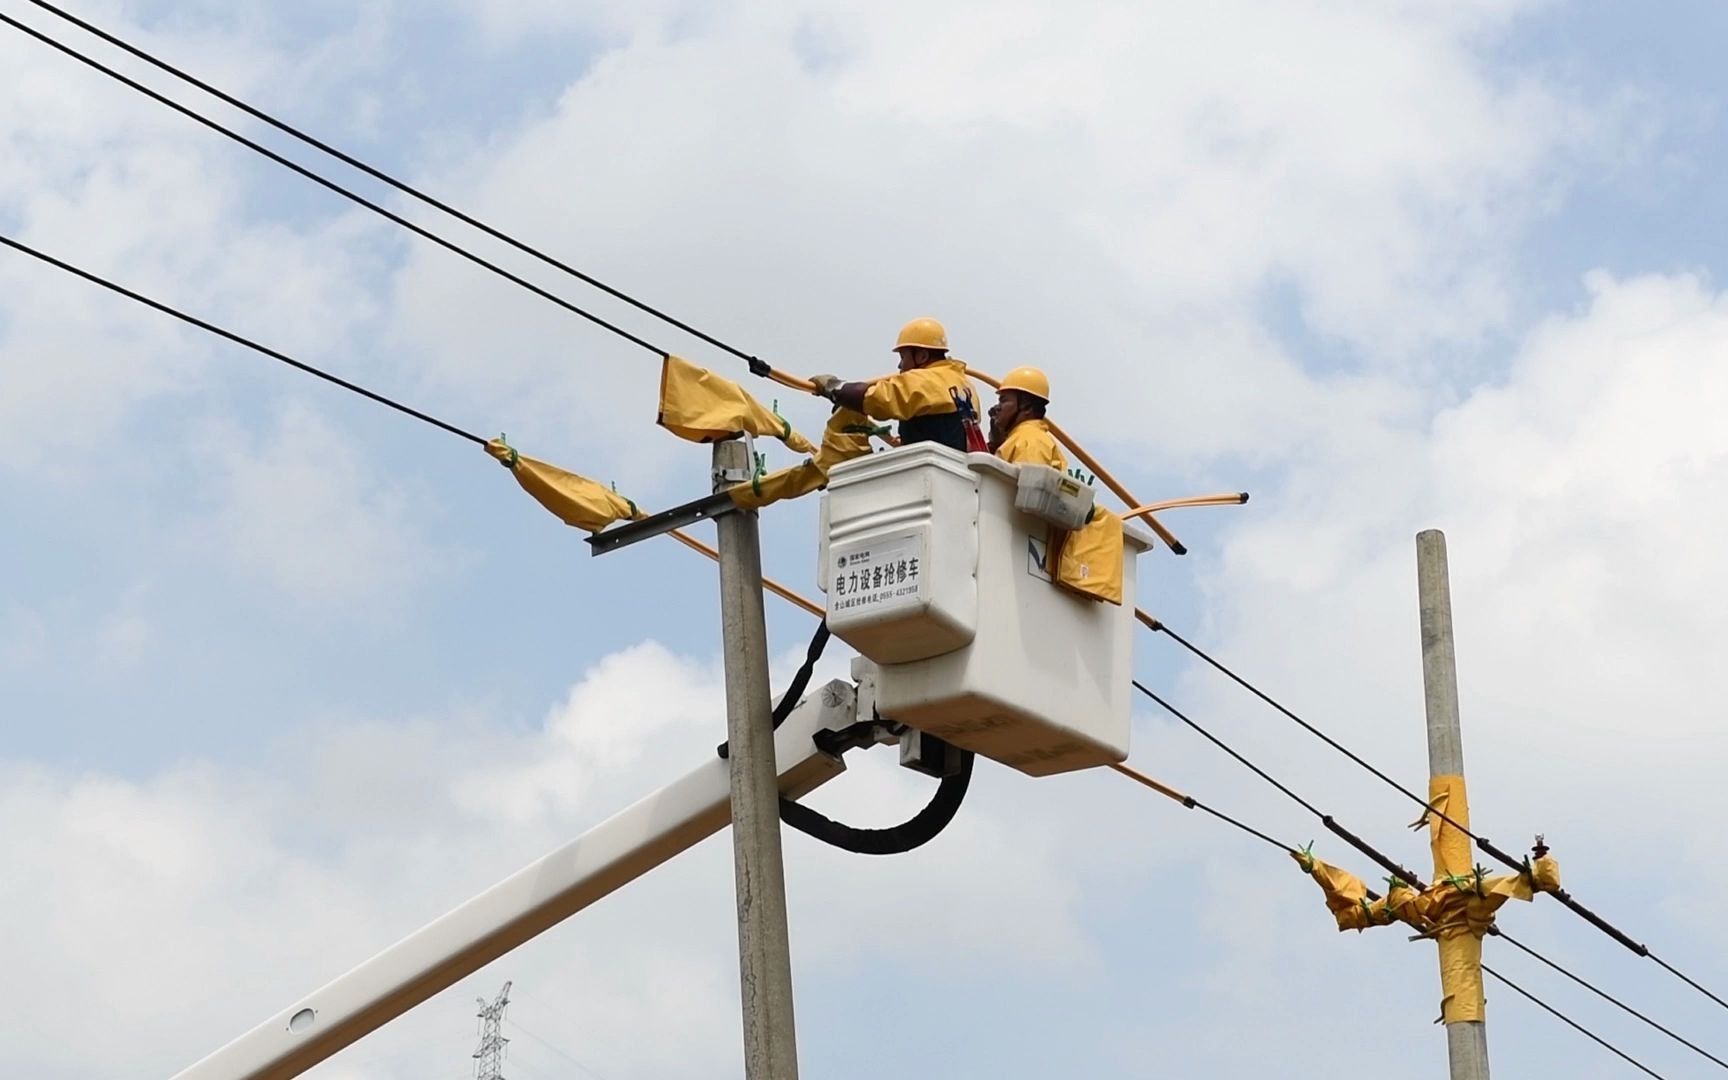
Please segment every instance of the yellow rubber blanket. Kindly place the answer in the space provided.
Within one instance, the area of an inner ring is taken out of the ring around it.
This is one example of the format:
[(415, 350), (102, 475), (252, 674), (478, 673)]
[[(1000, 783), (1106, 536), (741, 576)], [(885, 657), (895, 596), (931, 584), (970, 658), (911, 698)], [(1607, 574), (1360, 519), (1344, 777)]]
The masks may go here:
[(821, 444), (813, 457), (798, 465), (771, 473), (730, 489), (734, 504), (747, 509), (758, 509), (784, 499), (799, 497), (826, 486), (828, 471), (839, 463), (870, 453), (872, 435), (880, 432), (863, 413), (847, 408), (836, 408), (826, 425)]
[(630, 500), (594, 481), (541, 461), (520, 455), (501, 438), (487, 442), (485, 450), (508, 468), (519, 485), (547, 509), (567, 524), (595, 533), (618, 520), (633, 520), (643, 516)]
[(778, 438), (796, 453), (813, 454), (816, 449), (784, 419), (752, 397), (737, 384), (678, 357), (669, 355), (663, 361), (657, 422), (680, 437), (696, 442), (712, 442), (742, 433)]
[[(1294, 853), (1298, 863), (1318, 884), (1341, 932), (1400, 922), (1416, 928), (1422, 937), (1435, 939), (1439, 950), (1442, 988), (1441, 1019), (1447, 1024), (1485, 1019), (1481, 961), (1482, 940), (1494, 924), (1496, 911), (1511, 898), (1529, 902), (1535, 893), (1560, 888), (1559, 864), (1549, 855), (1533, 860), (1528, 873), (1492, 875), (1472, 862), (1469, 837), (1435, 813), (1427, 813), (1436, 872), (1434, 882), (1420, 893), (1404, 882), (1392, 882), (1384, 899), (1370, 900), (1368, 887), (1356, 876), (1302, 852)], [(1438, 776), (1431, 779), (1429, 805), (1464, 828), (1468, 828), (1468, 805), (1462, 776)]]

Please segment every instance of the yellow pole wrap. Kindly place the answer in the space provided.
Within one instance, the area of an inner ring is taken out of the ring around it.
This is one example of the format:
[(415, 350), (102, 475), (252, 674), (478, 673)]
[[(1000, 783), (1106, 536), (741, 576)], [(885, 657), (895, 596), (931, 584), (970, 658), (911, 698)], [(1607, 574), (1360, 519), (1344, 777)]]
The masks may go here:
[(1485, 1016), (1481, 963), (1482, 941), (1462, 924), (1441, 931), (1438, 943), (1443, 994), (1441, 1019), (1446, 1024), (1484, 1020)]
[[(1435, 879), (1471, 873), (1473, 867), (1471, 842), (1469, 837), (1435, 813), (1428, 813)], [(1469, 810), (1464, 777), (1457, 775), (1443, 775), (1430, 778), (1429, 805), (1464, 828), (1469, 828)]]
[(1440, 813), (1428, 813), (1436, 892), (1441, 893), (1432, 915), (1439, 927), (1437, 932), (1442, 988), (1442, 1021), (1449, 1023), (1484, 1020), (1484, 1002), (1481, 969), (1481, 939), (1472, 933), (1465, 916), (1466, 896), (1442, 884), (1448, 877), (1468, 875), (1474, 871), (1470, 838), (1439, 815), (1468, 828), (1469, 811), (1465, 781), (1461, 775), (1443, 775), (1430, 778), (1429, 806)]

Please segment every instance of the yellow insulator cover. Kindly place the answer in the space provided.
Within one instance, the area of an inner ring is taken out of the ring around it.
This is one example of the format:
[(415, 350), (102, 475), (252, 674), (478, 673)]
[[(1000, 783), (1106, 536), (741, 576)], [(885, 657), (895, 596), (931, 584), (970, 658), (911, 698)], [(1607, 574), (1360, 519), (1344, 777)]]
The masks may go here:
[(1561, 885), (1560, 869), (1557, 862), (1552, 856), (1545, 855), (1534, 860), (1531, 866), (1531, 875), (1533, 887), (1539, 892), (1554, 892), (1560, 889)]

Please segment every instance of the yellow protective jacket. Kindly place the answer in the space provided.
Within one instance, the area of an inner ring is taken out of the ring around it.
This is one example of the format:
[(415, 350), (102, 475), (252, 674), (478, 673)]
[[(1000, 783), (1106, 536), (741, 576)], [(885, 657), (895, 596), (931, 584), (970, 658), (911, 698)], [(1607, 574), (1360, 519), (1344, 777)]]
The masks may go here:
[(1061, 471), (1067, 471), (1066, 459), (1050, 429), (1048, 422), (1041, 418), (1022, 420), (1008, 434), (997, 451), (997, 456), (1010, 464), (1036, 464), (1049, 466)]
[(976, 419), (979, 415), (977, 397), (966, 374), (965, 362), (949, 358), (918, 368), (874, 379), (864, 394), (861, 411), (874, 419), (899, 421), (899, 436), (902, 443), (936, 441), (962, 452), (966, 449), (965, 437), (955, 399), (956, 394), (965, 401)]

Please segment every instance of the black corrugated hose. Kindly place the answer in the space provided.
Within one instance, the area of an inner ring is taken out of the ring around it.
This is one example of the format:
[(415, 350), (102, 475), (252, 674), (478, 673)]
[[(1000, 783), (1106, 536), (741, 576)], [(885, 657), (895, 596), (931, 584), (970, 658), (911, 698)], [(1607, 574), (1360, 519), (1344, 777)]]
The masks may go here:
[[(963, 750), (960, 770), (953, 776), (943, 778), (929, 804), (910, 820), (886, 829), (862, 829), (839, 822), (784, 796), (780, 801), (780, 817), (785, 824), (829, 845), (857, 854), (889, 855), (907, 852), (933, 840), (955, 817), (968, 790), (975, 759), (973, 752)], [(772, 725), (777, 730), (802, 698), (831, 635), (824, 620), (810, 640), (805, 659), (772, 712)], [(728, 744), (722, 742), (717, 751), (722, 758), (728, 757)]]

